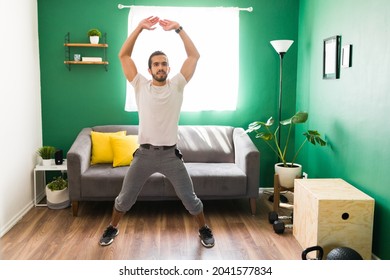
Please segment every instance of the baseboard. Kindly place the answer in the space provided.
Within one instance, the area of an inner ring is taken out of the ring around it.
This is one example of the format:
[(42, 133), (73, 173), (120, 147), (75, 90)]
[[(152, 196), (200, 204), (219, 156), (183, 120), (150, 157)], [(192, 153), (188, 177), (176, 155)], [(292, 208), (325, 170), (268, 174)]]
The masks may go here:
[(0, 233), (0, 238), (6, 234), (11, 228), (19, 222), (28, 211), (34, 207), (34, 204), (32, 200), (29, 204), (28, 204), (18, 213), (3, 227), (1, 228)]

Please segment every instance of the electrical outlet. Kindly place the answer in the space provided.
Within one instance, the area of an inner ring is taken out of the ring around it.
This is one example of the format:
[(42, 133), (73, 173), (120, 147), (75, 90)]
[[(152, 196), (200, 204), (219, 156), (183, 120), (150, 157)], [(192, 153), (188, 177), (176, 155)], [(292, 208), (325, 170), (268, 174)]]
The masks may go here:
[(308, 178), (308, 174), (305, 172), (303, 172), (303, 178), (306, 179)]

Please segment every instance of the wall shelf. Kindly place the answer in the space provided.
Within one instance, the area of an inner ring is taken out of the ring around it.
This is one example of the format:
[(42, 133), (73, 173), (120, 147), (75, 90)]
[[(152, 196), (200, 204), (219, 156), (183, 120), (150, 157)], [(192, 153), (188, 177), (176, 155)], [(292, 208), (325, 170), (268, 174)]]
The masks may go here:
[(108, 44), (98, 44), (82, 43), (65, 43), (64, 46), (71, 47), (94, 47), (107, 48), (108, 46)]
[[(102, 65), (104, 66), (106, 71), (108, 71), (108, 65), (109, 63), (107, 59), (107, 51), (108, 45), (106, 42), (106, 33), (103, 34), (102, 39), (103, 43), (96, 44), (84, 43), (71, 43), (70, 40), (70, 32), (68, 32), (65, 36), (65, 41), (64, 45), (65, 49), (65, 59), (64, 63), (67, 67), (70, 72), (71, 68), (71, 65)], [(71, 48), (101, 48), (103, 52), (103, 56), (102, 61), (79, 61), (71, 60)]]
[(91, 65), (95, 64), (100, 65), (107, 65), (109, 64), (108, 61), (64, 61), (65, 64), (70, 64), (68, 65), (72, 64), (73, 65), (78, 64)]

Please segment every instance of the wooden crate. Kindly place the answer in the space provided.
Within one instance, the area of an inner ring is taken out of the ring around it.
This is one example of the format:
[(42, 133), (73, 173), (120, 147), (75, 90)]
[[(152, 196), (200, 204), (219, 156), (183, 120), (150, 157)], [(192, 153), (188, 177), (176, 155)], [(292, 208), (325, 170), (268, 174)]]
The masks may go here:
[(324, 259), (331, 249), (338, 247), (349, 247), (355, 250), (365, 259), (371, 259), (374, 206), (374, 199), (364, 193), (341, 179), (296, 179), (294, 186), (294, 203), (293, 234), (303, 249), (317, 245), (321, 246), (324, 250)]

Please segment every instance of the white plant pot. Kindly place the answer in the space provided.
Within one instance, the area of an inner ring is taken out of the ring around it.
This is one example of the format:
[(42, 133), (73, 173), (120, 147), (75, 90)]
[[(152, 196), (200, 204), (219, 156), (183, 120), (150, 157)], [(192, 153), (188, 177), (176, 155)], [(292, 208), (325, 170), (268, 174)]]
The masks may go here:
[(90, 39), (90, 43), (93, 44), (98, 44), (99, 42), (99, 36), (90, 36), (89, 39)]
[(52, 164), (52, 160), (50, 159), (42, 159), (42, 165), (45, 166), (50, 166)]
[(280, 185), (285, 188), (293, 188), (294, 186), (294, 181), (297, 177), (300, 178), (302, 174), (302, 166), (299, 164), (294, 163), (294, 167), (285, 167), (284, 168), (283, 163), (279, 163), (275, 164), (275, 173), (278, 174), (279, 180)]
[(70, 206), (69, 190), (68, 188), (61, 190), (52, 191), (46, 186), (45, 190), (46, 192), (47, 204), (48, 208), (55, 209), (61, 209), (66, 208)]

